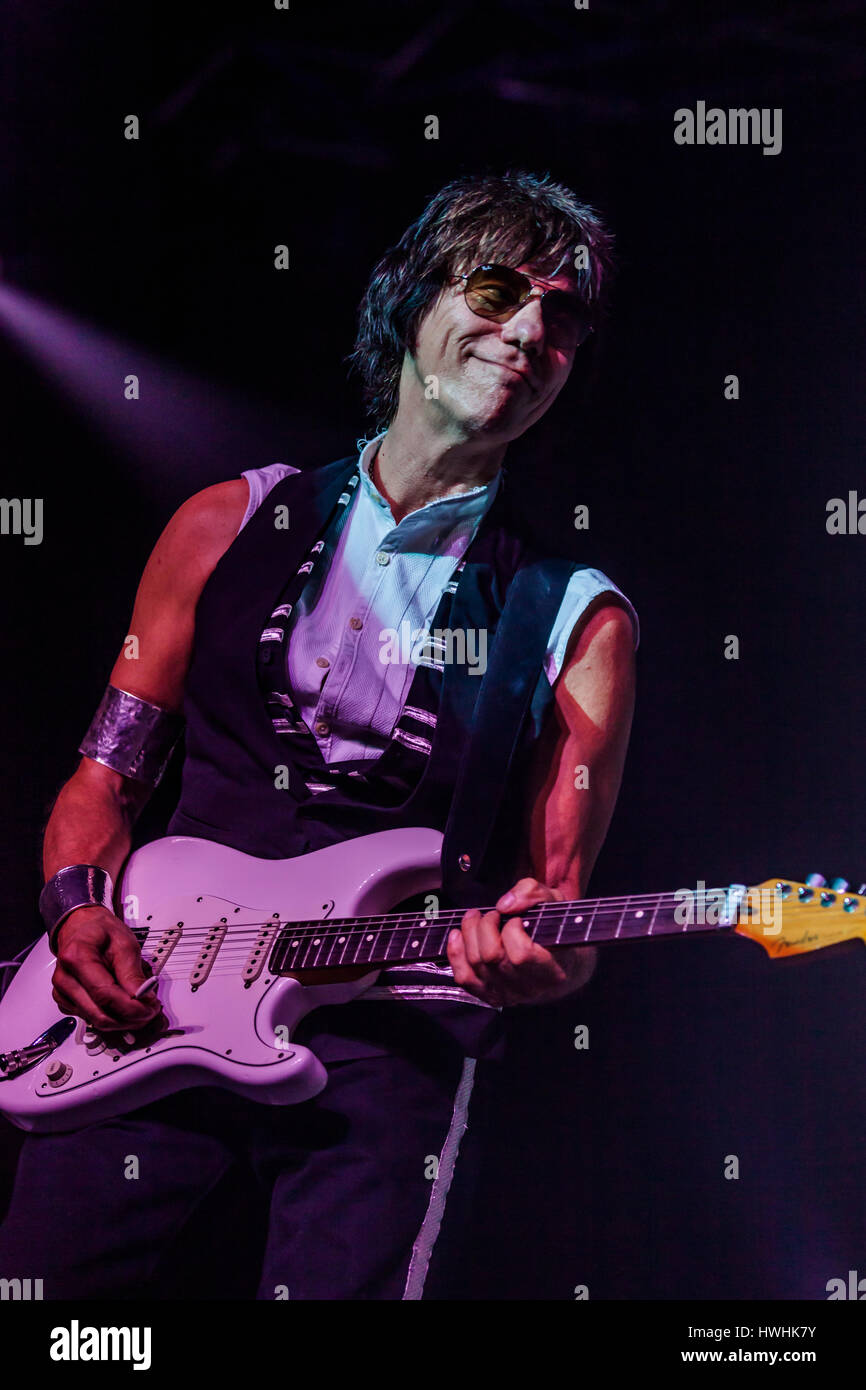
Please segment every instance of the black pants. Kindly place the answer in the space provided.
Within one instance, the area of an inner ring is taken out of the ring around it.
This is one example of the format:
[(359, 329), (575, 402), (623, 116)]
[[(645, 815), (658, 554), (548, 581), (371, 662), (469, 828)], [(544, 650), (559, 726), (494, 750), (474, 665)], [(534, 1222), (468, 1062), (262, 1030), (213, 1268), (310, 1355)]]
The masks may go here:
[[(10, 1208), (0, 1235), (0, 1277), (42, 1279), (45, 1299), (159, 1296), (159, 1270), (187, 1222), (235, 1164), (269, 1195), (269, 1223), (257, 1296), (261, 1299), (420, 1299), (445, 1209), (460, 1150), (462, 1186), (467, 1183), (467, 1125), (476, 1067), (484, 1067), (451, 1047), (421, 1054), (384, 1053), (328, 1063), (327, 1090), (301, 1106), (265, 1107), (215, 1088), (196, 1088), (70, 1134), (27, 1136), (22, 1149)], [(220, 1298), (219, 1270), (214, 1270), (212, 1289), (191, 1288), (191, 1297)], [(212, 1219), (231, 1223), (231, 1212), (217, 1210)], [(457, 1195), (467, 1210), (468, 1192)]]

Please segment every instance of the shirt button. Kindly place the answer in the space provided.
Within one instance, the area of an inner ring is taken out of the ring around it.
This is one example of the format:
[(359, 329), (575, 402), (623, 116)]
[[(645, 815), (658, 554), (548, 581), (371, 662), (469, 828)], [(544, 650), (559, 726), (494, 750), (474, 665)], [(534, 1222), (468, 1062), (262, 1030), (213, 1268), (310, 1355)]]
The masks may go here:
[(390, 563), (390, 555), (387, 553), (382, 551), (378, 551), (375, 556), (377, 563), (384, 566)]
[(364, 626), (362, 621), (358, 616), (353, 616), (349, 621), (349, 626), (354, 630), (359, 630)]
[(327, 668), (330, 664), (329, 659), (323, 656), (316, 657), (316, 663), (318, 667)]
[(314, 726), (316, 733), (323, 736), (328, 734), (330, 731), (330, 726), (325, 720), (317, 720)]

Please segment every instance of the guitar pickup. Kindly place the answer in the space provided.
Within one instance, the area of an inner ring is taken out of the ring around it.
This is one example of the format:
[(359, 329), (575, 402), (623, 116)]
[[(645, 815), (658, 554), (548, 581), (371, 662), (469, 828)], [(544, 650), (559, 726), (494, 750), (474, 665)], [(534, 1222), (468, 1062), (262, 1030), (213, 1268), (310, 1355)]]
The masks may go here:
[(220, 947), (227, 932), (227, 918), (222, 918), (220, 922), (210, 929), (205, 936), (205, 941), (194, 968), (190, 976), (190, 984), (195, 991), (209, 976)]

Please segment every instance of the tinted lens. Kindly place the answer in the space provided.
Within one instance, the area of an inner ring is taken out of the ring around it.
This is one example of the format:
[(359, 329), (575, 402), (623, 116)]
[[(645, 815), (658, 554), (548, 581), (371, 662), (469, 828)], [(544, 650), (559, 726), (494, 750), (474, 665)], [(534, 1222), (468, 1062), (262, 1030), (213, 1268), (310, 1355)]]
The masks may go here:
[(542, 303), (545, 322), (551, 342), (565, 348), (580, 346), (591, 331), (591, 321), (586, 307), (574, 294), (558, 291), (550, 291), (545, 296)]
[(492, 319), (514, 310), (531, 289), (531, 282), (519, 273), (506, 267), (486, 266), (474, 271), (465, 282), (465, 299), (471, 310), (481, 316)]

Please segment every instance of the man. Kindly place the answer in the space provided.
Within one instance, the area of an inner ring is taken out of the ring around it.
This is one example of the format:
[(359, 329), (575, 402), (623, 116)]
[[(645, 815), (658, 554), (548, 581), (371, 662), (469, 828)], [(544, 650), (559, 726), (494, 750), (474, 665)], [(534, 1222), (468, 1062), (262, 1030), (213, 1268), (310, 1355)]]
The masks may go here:
[[(611, 238), (593, 211), (548, 178), (514, 173), (449, 183), (376, 267), (363, 302), (355, 356), (378, 431), (359, 456), (305, 473), (277, 464), (206, 489), (185, 502), (165, 528), (143, 573), (129, 630), (139, 639), (136, 663), (119, 656), (75, 773), (60, 792), (45, 834), (43, 910), (55, 947), (54, 999), (100, 1032), (132, 1031), (143, 1040), (165, 1025), (156, 992), (135, 997), (146, 977), (137, 940), (111, 909), (111, 888), (129, 851), (134, 823), (159, 776), (183, 713), (187, 730), (182, 793), (168, 832), (200, 835), (266, 858), (286, 858), (394, 824), (445, 826), (482, 674), (448, 662), (435, 635), (444, 628), (495, 636), (516, 574), (533, 554), (510, 503), (502, 467), (506, 448), (551, 408), (599, 317), (611, 268)], [(420, 1298), (468, 1110), (476, 1059), (495, 1055), (501, 1007), (557, 1000), (586, 983), (595, 963), (592, 949), (545, 950), (526, 935), (519, 915), (535, 902), (581, 897), (608, 827), (621, 779), (633, 709), (636, 618), (629, 602), (601, 572), (572, 563), (520, 734), (485, 868), (463, 862), (487, 911), (471, 906), (448, 941), (448, 965), (389, 969), (358, 1001), (312, 1012), (297, 1031), (330, 1069), (327, 1090), (302, 1106), (271, 1109), (202, 1087), (76, 1134), (26, 1140), (0, 1254), (0, 1274), (26, 1267), (43, 1279), (46, 1297), (130, 1296), (155, 1277), (192, 1211), (237, 1160), (249, 1163), (270, 1196), (270, 1224), (259, 1298)], [(428, 635), (408, 660), (383, 659), (384, 636), (405, 624)], [(123, 1167), (127, 1154), (140, 1155), (140, 1178), (126, 1182)]]

